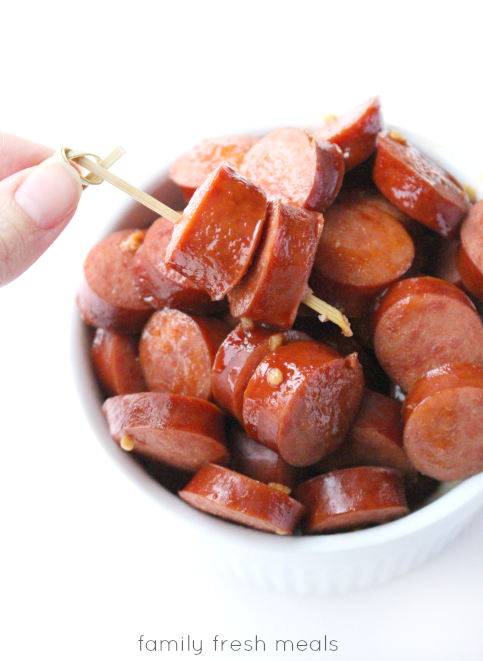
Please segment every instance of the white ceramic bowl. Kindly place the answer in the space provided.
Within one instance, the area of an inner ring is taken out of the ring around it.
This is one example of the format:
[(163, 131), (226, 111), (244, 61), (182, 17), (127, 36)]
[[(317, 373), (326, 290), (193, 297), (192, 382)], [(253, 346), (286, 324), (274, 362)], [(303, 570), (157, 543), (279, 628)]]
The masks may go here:
[[(312, 594), (346, 593), (384, 583), (421, 565), (439, 552), (467, 525), (483, 503), (483, 473), (455, 485), (442, 485), (429, 504), (402, 519), (378, 527), (349, 533), (301, 537), (281, 537), (244, 528), (202, 513), (186, 504), (155, 481), (138, 465), (131, 455), (123, 451), (111, 440), (101, 409), (102, 399), (90, 361), (90, 348), (94, 331), (82, 324), (76, 309), (73, 320), (72, 349), (73, 363), (80, 397), (92, 429), (105, 451), (126, 477), (126, 489), (136, 486), (152, 499), (179, 524), (184, 525), (191, 536), (197, 535), (197, 551), (204, 553), (206, 561), (224, 574), (261, 588), (285, 593)], [(408, 138), (411, 142), (451, 171), (463, 183), (478, 187), (478, 163), (472, 162), (471, 155), (450, 150), (399, 127), (393, 127)], [(129, 202), (118, 216), (104, 228), (100, 238), (117, 229), (147, 225), (154, 217), (151, 211)], [(170, 184), (165, 171), (156, 176), (155, 185), (146, 189), (173, 208), (181, 208), (182, 202), (176, 189)]]

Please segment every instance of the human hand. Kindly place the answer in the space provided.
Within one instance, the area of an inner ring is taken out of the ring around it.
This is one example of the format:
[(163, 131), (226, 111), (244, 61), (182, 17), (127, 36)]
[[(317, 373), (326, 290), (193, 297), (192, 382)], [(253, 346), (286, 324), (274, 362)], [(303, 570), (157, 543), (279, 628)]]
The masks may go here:
[(82, 190), (81, 180), (75, 168), (62, 161), (41, 163), (55, 152), (50, 148), (0, 131), (0, 286), (7, 284), (29, 268), (53, 242), (66, 226), (74, 214), (81, 196)]

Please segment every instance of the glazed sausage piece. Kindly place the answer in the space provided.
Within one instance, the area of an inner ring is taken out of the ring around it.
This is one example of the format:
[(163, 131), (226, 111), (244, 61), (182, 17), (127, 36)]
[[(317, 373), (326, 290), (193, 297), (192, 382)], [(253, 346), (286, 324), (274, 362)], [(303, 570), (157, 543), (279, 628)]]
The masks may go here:
[(104, 404), (102, 409), (108, 423), (111, 437), (124, 449), (183, 470), (194, 472), (208, 462), (227, 463), (230, 457), (226, 446), (224, 422), (223, 415), (219, 408), (207, 401), (192, 397), (162, 393), (139, 393), (109, 398)]
[(372, 467), (359, 467), (336, 471), (316, 477), (300, 485), (296, 491), (296, 497), (307, 507), (307, 515), (304, 524), (304, 532), (308, 534), (325, 532), (348, 531), (352, 529), (385, 523), (409, 514), (404, 491), (403, 481), (400, 472), (390, 468)]
[(262, 188), (268, 196), (276, 197), (286, 204), (317, 211), (323, 211), (330, 206), (340, 189), (344, 173), (344, 160), (339, 146), (328, 143), (319, 143), (299, 128), (282, 128), (271, 132), (254, 145), (246, 155), (240, 169), (243, 174)]
[(295, 320), (299, 306), (308, 289), (307, 284), (323, 224), (323, 216), (318, 213), (283, 204), (278, 200), (269, 200), (267, 218), (261, 240), (252, 264), (242, 280), (228, 295), (231, 314), (235, 317), (244, 317), (284, 329), (291, 328)]
[(279, 490), (223, 467), (209, 464), (198, 471), (191, 481), (179, 494), (182, 499), (196, 508), (214, 515), (249, 527), (282, 535), (290, 535), (305, 511), (304, 506), (286, 494)]
[(138, 359), (138, 342), (137, 338), (107, 331), (103, 329), (97, 329), (91, 351), (92, 362), (97, 376), (105, 392), (109, 396), (143, 392), (147, 390)]
[(232, 423), (228, 432), (230, 452), (233, 462), (233, 467), (236, 471), (253, 479), (267, 484), (274, 483), (287, 486), (292, 489), (296, 483), (299, 470), (287, 464), (282, 457), (265, 446), (252, 440), (238, 424)]
[(415, 382), (430, 370), (454, 362), (471, 362), (483, 364), (483, 325), (471, 301), (462, 291), (450, 283), (430, 277), (421, 277), (404, 280), (393, 285), (381, 300), (375, 314), (374, 327), (374, 347), (379, 362), (391, 379), (407, 392), (411, 389)]
[(211, 385), (211, 373), (216, 352), (229, 331), (229, 327), (218, 319), (191, 316), (180, 311), (172, 309), (165, 309), (154, 313), (143, 331), (139, 345), (139, 359), (142, 371), (149, 390), (157, 392), (166, 392), (210, 399), (212, 394)]
[(214, 361), (212, 376), (212, 385), (213, 397), (218, 405), (231, 413), (243, 424), (243, 398), (248, 383), (258, 365), (268, 352), (284, 344), (296, 341), (309, 340), (309, 336), (302, 332), (296, 331), (276, 332), (245, 320), (229, 333), (219, 348)]
[(83, 278), (77, 293), (76, 301), (82, 317), (87, 324), (108, 330), (134, 334), (139, 333), (151, 314), (153, 309), (144, 302), (138, 290), (133, 268), (136, 253), (144, 239), (145, 232), (141, 230), (123, 230), (111, 234), (93, 247), (84, 262)]
[(213, 300), (221, 300), (225, 294), (236, 286), (247, 270), (259, 241), (266, 217), (267, 205), (266, 197), (262, 190), (254, 183), (242, 176), (227, 164), (223, 162), (197, 190), (181, 217), (175, 225), (171, 240), (166, 250), (165, 257), (166, 264), (190, 280), (197, 286), (207, 292)]
[(453, 236), (470, 207), (468, 196), (461, 186), (449, 173), (409, 144), (401, 135), (393, 131), (379, 133), (379, 137), (373, 176), (375, 183), (382, 194), (405, 213), (446, 237)]
[(259, 365), (249, 382), (245, 393), (243, 411), (244, 426), (249, 436), (277, 452), (290, 464), (296, 466), (308, 466), (317, 462), (325, 455), (335, 450), (342, 442), (359, 408), (364, 389), (362, 369), (355, 353), (345, 358), (325, 345), (310, 341), (305, 341), (279, 347), (269, 354)]
[(413, 241), (401, 224), (390, 214), (363, 198), (354, 197), (343, 202), (335, 202), (324, 214), (325, 224), (315, 258), (314, 267), (309, 283), (315, 294), (324, 300), (338, 308), (349, 317), (359, 317), (365, 315), (376, 295), (393, 282), (401, 278), (412, 265), (415, 254)]
[(480, 300), (483, 300), (483, 200), (473, 206), (463, 223), (461, 230), (461, 243), (456, 258), (457, 268), (464, 286), (475, 296)]
[(220, 304), (212, 301), (208, 294), (197, 287), (185, 277), (167, 265), (165, 261), (166, 248), (171, 239), (173, 231), (173, 223), (163, 218), (159, 218), (148, 230), (143, 244), (137, 252), (134, 264), (134, 269), (139, 289), (145, 302), (156, 309), (171, 307), (196, 314), (207, 314), (215, 312), (219, 309)]
[(408, 455), (415, 467), (422, 473), (438, 480), (458, 480), (466, 478), (483, 470), (483, 366), (465, 363), (458, 363), (444, 366), (429, 372), (417, 381), (404, 402), (403, 411), (405, 424), (404, 433), (404, 445)]
[(317, 467), (320, 472), (327, 472), (338, 469), (361, 466), (378, 466), (397, 469), (403, 473), (414, 473), (415, 469), (409, 460), (403, 447), (403, 427), (401, 415), (401, 407), (395, 400), (380, 394), (366, 390), (357, 416), (346, 438), (338, 450), (321, 460)]
[(371, 156), (376, 148), (377, 136), (382, 127), (382, 118), (379, 97), (373, 97), (350, 112), (340, 117), (331, 116), (325, 124), (311, 135), (319, 142), (327, 141), (338, 145), (342, 149), (345, 165), (345, 170), (349, 171)]
[[(321, 323), (316, 315), (312, 317), (298, 317), (294, 326), (297, 330), (306, 332), (313, 340), (327, 345), (343, 356), (347, 356), (353, 353), (357, 353), (359, 361), (363, 370), (365, 385), (371, 390), (389, 395), (391, 384), (389, 379), (378, 363), (370, 349), (363, 349), (357, 340), (353, 336), (349, 337), (345, 336), (340, 332), (340, 328), (334, 324), (325, 323)], [(354, 321), (355, 320), (351, 320), (351, 328)]]
[(222, 136), (204, 140), (177, 159), (173, 164), (170, 171), (170, 178), (181, 188), (187, 204), (196, 190), (206, 179), (221, 163), (226, 162), (238, 171), (245, 155), (259, 139), (253, 136)]

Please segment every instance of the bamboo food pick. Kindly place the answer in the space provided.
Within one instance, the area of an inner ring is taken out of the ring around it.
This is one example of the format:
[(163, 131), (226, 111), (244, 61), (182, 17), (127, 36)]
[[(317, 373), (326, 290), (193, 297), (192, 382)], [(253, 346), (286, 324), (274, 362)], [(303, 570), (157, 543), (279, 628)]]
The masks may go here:
[[(69, 149), (64, 147), (60, 152), (65, 161), (74, 161), (90, 173), (80, 178), (89, 185), (96, 185), (103, 180), (107, 181), (145, 206), (175, 224), (182, 215), (159, 201), (110, 172), (106, 169), (121, 156), (126, 152), (119, 146), (103, 160), (93, 154)], [(347, 318), (337, 309), (311, 294), (306, 294), (303, 300), (304, 304), (319, 313), (321, 321), (329, 320), (338, 325), (345, 336), (352, 336), (352, 332)], [(123, 150), (119, 156), (112, 161), (113, 156), (117, 150)], [(97, 162), (91, 160), (88, 156), (94, 158)]]

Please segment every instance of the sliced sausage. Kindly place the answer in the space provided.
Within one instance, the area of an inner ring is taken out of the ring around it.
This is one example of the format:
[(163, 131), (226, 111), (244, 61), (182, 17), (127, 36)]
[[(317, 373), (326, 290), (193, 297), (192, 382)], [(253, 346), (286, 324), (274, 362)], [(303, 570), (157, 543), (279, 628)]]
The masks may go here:
[(314, 267), (309, 283), (315, 294), (324, 300), (338, 308), (349, 317), (359, 317), (365, 315), (376, 295), (393, 282), (401, 278), (412, 265), (415, 254), (413, 241), (401, 224), (390, 214), (363, 198), (352, 197), (342, 202), (337, 201), (324, 214), (325, 224), (315, 258)]
[(281, 333), (256, 325), (242, 323), (229, 333), (219, 348), (214, 361), (212, 377), (212, 386), (213, 396), (218, 405), (233, 414), (243, 424), (243, 398), (248, 383), (256, 368), (267, 353), (284, 344), (311, 339), (305, 333), (296, 331), (288, 331)]
[(288, 464), (282, 457), (265, 446), (252, 440), (238, 424), (234, 423), (230, 427), (228, 436), (229, 440), (230, 453), (233, 459), (233, 468), (240, 473), (254, 479), (267, 484), (274, 483), (292, 488), (296, 485), (298, 469)]
[(209, 464), (202, 468), (179, 494), (182, 499), (196, 508), (214, 515), (249, 527), (282, 535), (290, 535), (305, 511), (304, 506), (279, 490), (223, 467)]
[(305, 332), (314, 340), (327, 345), (343, 356), (347, 356), (356, 352), (363, 370), (365, 385), (371, 390), (389, 395), (391, 384), (389, 379), (378, 363), (370, 348), (364, 349), (357, 340), (353, 336), (349, 337), (343, 335), (340, 331), (339, 327), (334, 324), (320, 323), (318, 316), (312, 317), (298, 317), (295, 324), (294, 328)]
[(183, 214), (176, 224), (165, 254), (166, 264), (185, 276), (197, 286), (207, 292), (213, 300), (221, 300), (225, 294), (236, 286), (247, 270), (259, 241), (266, 217), (267, 205), (266, 197), (261, 188), (241, 175), (224, 162), (215, 170), (197, 190)]
[(280, 200), (269, 200), (267, 218), (261, 240), (251, 266), (241, 281), (228, 295), (231, 314), (236, 317), (244, 317), (288, 330), (293, 324), (300, 304), (308, 289), (307, 285), (323, 223), (323, 217), (319, 213), (282, 204)]
[(93, 247), (85, 260), (82, 280), (77, 293), (76, 301), (82, 317), (87, 324), (109, 330), (134, 334), (139, 333), (151, 314), (153, 309), (145, 303), (137, 287), (133, 266), (136, 253), (144, 239), (145, 232), (141, 230), (123, 230), (111, 234)]
[(324, 532), (346, 531), (354, 529), (388, 522), (401, 517), (409, 513), (405, 496), (402, 475), (394, 469), (377, 467), (359, 467), (336, 471), (316, 477), (300, 485), (296, 491), (296, 497), (307, 507), (307, 515), (304, 524), (304, 532), (308, 534)]
[(345, 170), (349, 171), (371, 156), (376, 148), (377, 136), (382, 127), (382, 118), (379, 97), (374, 97), (359, 105), (350, 112), (340, 117), (333, 116), (329, 118), (325, 125), (312, 134), (318, 142), (327, 141), (338, 145), (342, 149), (345, 165)]
[(230, 457), (226, 446), (225, 430), (223, 415), (219, 408), (209, 402), (198, 398), (162, 393), (139, 393), (109, 398), (104, 404), (102, 409), (108, 423), (111, 437), (123, 448), (177, 468), (194, 472), (208, 462), (227, 463)]
[(480, 300), (483, 300), (483, 201), (480, 201), (472, 207), (461, 228), (461, 243), (456, 258), (458, 271), (465, 287)]
[(97, 328), (91, 351), (93, 365), (97, 376), (107, 396), (120, 395), (147, 391), (147, 389), (138, 360), (138, 338), (119, 334)]
[(165, 253), (173, 232), (173, 223), (163, 218), (159, 218), (148, 230), (143, 244), (137, 252), (134, 264), (134, 269), (139, 289), (145, 302), (156, 309), (171, 307), (196, 314), (207, 314), (215, 312), (219, 309), (220, 304), (211, 300), (208, 294), (196, 286), (189, 280), (167, 265), (165, 261)]
[(337, 195), (342, 184), (344, 172), (344, 162), (341, 150), (338, 146), (326, 142), (320, 144), (299, 128), (282, 128), (271, 132), (254, 145), (244, 158), (240, 170), (246, 177), (255, 182), (270, 196), (278, 197), (283, 203), (316, 211), (323, 211), (328, 208)]
[(417, 381), (404, 402), (403, 411), (405, 424), (404, 433), (404, 445), (408, 455), (415, 467), (422, 473), (438, 480), (458, 480), (466, 478), (483, 470), (483, 366), (465, 363), (447, 365), (430, 371)]
[(156, 392), (167, 392), (209, 399), (211, 398), (211, 373), (216, 352), (229, 331), (229, 327), (220, 320), (212, 318), (195, 317), (174, 309), (165, 309), (154, 313), (142, 333), (139, 348), (139, 358), (142, 371), (149, 389)]
[(187, 204), (195, 191), (222, 162), (226, 162), (238, 171), (245, 155), (259, 139), (253, 136), (222, 136), (204, 140), (177, 159), (173, 164), (170, 170), (170, 178), (181, 188)]
[(446, 171), (411, 145), (399, 134), (393, 131), (380, 133), (373, 175), (374, 180), (381, 193), (395, 205), (410, 216), (446, 237), (453, 236), (470, 207), (468, 196), (460, 184)]
[(338, 450), (321, 460), (318, 465), (319, 472), (327, 472), (338, 469), (361, 466), (379, 466), (397, 469), (403, 473), (414, 473), (415, 469), (409, 460), (403, 447), (403, 425), (401, 415), (401, 406), (394, 400), (378, 393), (366, 390), (357, 416), (346, 438)]
[(471, 362), (483, 364), (483, 326), (473, 304), (462, 291), (450, 283), (430, 277), (421, 277), (404, 280), (393, 285), (380, 301), (375, 317), (374, 346), (378, 360), (391, 379), (407, 392), (420, 377), (430, 370), (452, 362)]
[(315, 463), (340, 445), (357, 413), (363, 395), (363, 373), (355, 353), (345, 358), (325, 345), (311, 341), (305, 341), (279, 347), (267, 355), (259, 365), (249, 382), (245, 393), (243, 411), (244, 426), (248, 434), (254, 439), (280, 454), (289, 464), (296, 466), (307, 466)]

